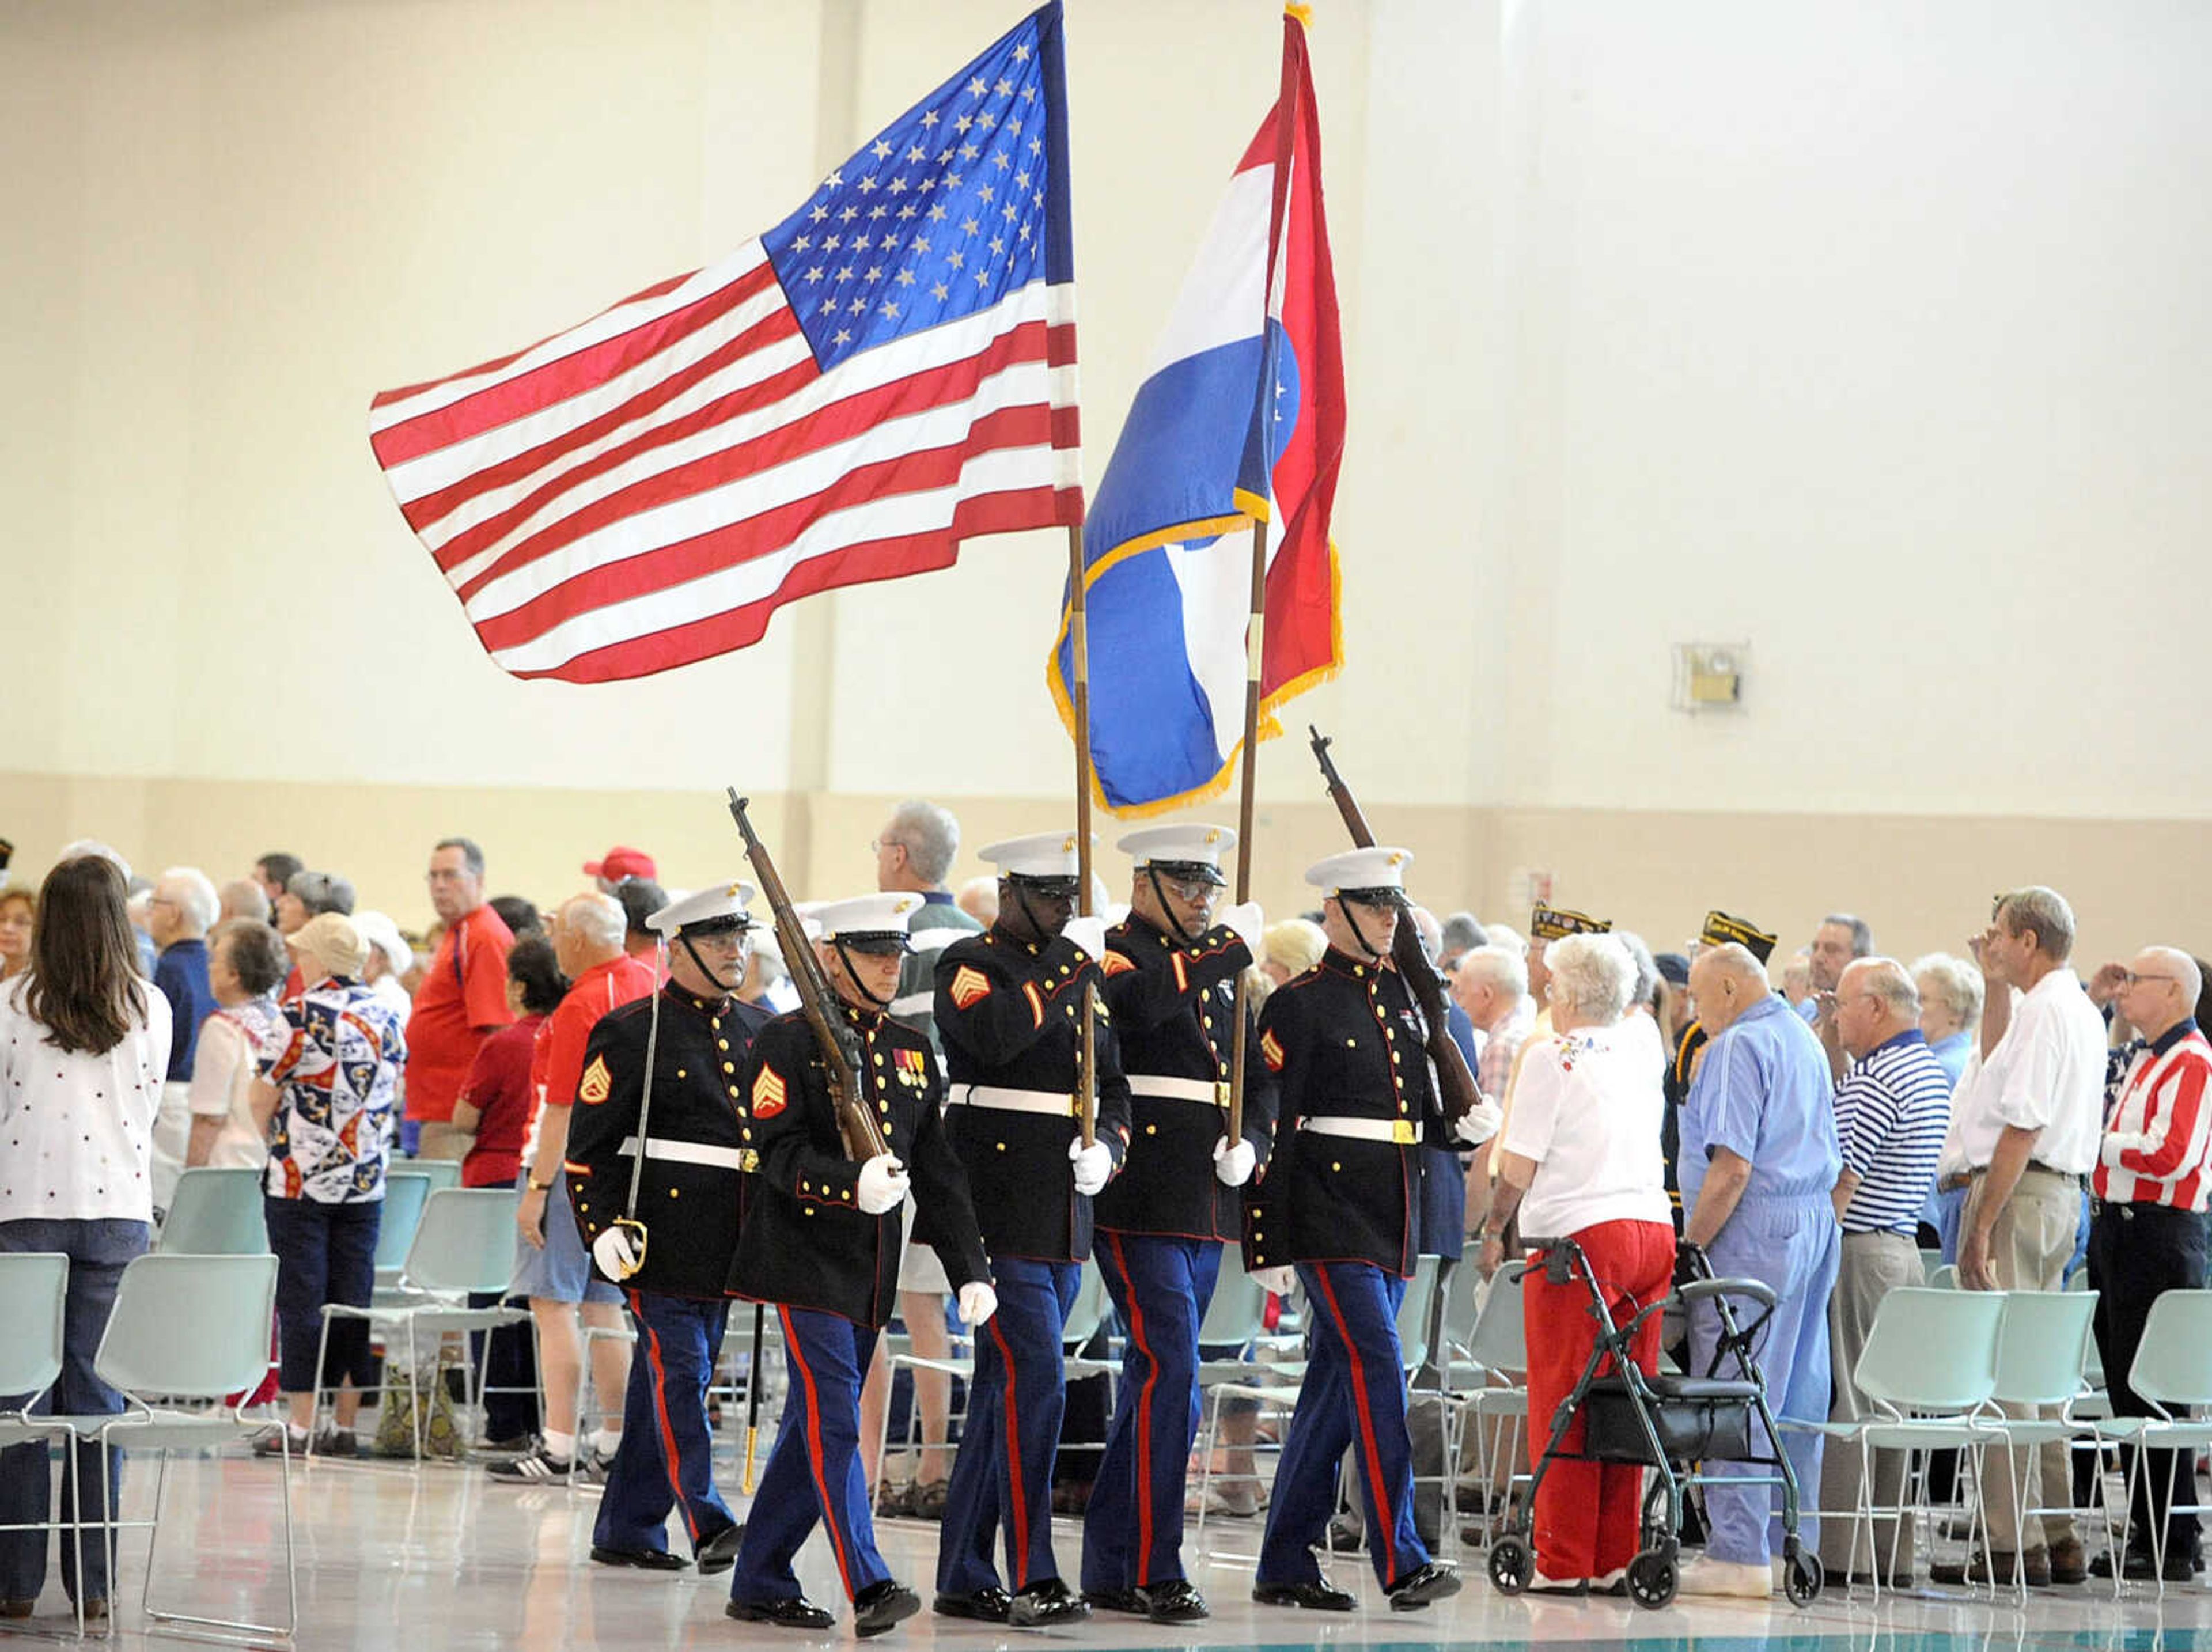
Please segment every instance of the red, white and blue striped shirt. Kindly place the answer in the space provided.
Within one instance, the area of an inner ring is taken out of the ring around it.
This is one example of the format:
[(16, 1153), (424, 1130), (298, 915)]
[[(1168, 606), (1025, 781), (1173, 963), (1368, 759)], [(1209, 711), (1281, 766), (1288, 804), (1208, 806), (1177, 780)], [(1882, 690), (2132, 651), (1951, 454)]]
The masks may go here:
[(2208, 1083), (2212, 1081), (2212, 1047), (2193, 1019), (2186, 1019), (2136, 1054), (2108, 1118), (2092, 1177), (2095, 1197), (2114, 1203), (2154, 1203), (2201, 1213), (2208, 1206), (2208, 1158), (2212, 1158), (2212, 1110), (2205, 1105)]

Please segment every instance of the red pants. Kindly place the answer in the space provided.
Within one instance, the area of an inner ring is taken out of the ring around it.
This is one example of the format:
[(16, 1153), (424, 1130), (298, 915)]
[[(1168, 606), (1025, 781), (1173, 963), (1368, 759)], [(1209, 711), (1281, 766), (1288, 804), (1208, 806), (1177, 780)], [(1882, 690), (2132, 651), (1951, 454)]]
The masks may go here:
[[(1534, 1509), (1537, 1570), (1548, 1581), (1601, 1577), (1625, 1567), (1638, 1550), (1644, 1469), (1639, 1466), (1555, 1460), (1547, 1467)], [(1523, 1277), (1531, 1459), (1542, 1452), (1559, 1404), (1580, 1380), (1595, 1340), (1589, 1285), (1578, 1273), (1566, 1285), (1552, 1284), (1539, 1266)], [(1675, 1260), (1675, 1237), (1670, 1224), (1620, 1219), (1596, 1224), (1570, 1236), (1580, 1244), (1617, 1326), (1668, 1292)], [(1636, 1334), (1632, 1349), (1638, 1367), (1647, 1373), (1656, 1370), (1662, 1334), (1661, 1317), (1654, 1315)], [(1562, 1449), (1581, 1449), (1584, 1419), (1577, 1414), (1561, 1439)]]

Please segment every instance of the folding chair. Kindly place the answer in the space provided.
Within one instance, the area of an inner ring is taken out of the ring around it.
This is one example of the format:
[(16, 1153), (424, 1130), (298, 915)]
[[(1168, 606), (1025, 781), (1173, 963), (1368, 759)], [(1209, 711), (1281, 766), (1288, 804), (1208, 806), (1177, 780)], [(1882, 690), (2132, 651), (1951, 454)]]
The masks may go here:
[(433, 1175), (414, 1169), (388, 1170), (374, 1260), (377, 1288), (386, 1292), (395, 1289), (428, 1199), (436, 1184)]
[[(2148, 1451), (2171, 1449), (2193, 1454), (2212, 1444), (2212, 1418), (2176, 1416), (2177, 1408), (2212, 1406), (2212, 1290), (2174, 1290), (2160, 1294), (2153, 1304), (2127, 1378), (2128, 1387), (2154, 1411), (2150, 1417), (2117, 1417), (2096, 1424), (2099, 1441), (2135, 1446), (2128, 1481), (2129, 1502), (2132, 1510), (2137, 1483), (2148, 1479)], [(2160, 1595), (2164, 1594), (2165, 1525), (2154, 1521), (2151, 1545)], [(2168, 1513), (2212, 1513), (2212, 1504), (2174, 1504)]]
[[(2070, 1290), (2064, 1292), (2014, 1291), (2005, 1294), (1998, 1339), (1993, 1404), (2061, 1408), (2058, 1418), (1990, 1416), (1986, 1423), (2017, 1455), (2016, 1474), (2008, 1474), (2018, 1532), (2027, 1519), (2048, 1512), (2072, 1511), (2070, 1475), (2067, 1479), (2065, 1504), (2027, 1506), (2026, 1484), (2035, 1460), (2030, 1455), (2048, 1442), (2063, 1442), (2072, 1450), (2100, 1450), (2093, 1419), (2076, 1415), (2074, 1407), (2085, 1395), (2084, 1378), (2098, 1292)], [(2114, 1548), (2112, 1514), (2101, 1473), (2097, 1477), (2108, 1553)], [(2027, 1587), (2023, 1567), (2015, 1569), (2017, 1587), (2023, 1599)], [(2120, 1582), (2115, 1567), (2114, 1590), (2117, 1597)]]
[[(69, 1258), (61, 1253), (0, 1253), (0, 1324), (9, 1327), (9, 1335), (0, 1338), (0, 1394), (23, 1395), (20, 1407), (0, 1410), (0, 1448), (49, 1441), (67, 1428), (50, 1417), (32, 1415), (32, 1407), (45, 1396), (60, 1374), (65, 1356), (64, 1320)], [(66, 1522), (56, 1518), (33, 1526), (0, 1526), (0, 1530), (59, 1531)], [(81, 1527), (73, 1532), (82, 1576), (82, 1535)], [(77, 1627), (82, 1635), (84, 1623), (79, 1606)]]
[(1522, 1269), (1510, 1266), (1502, 1266), (1488, 1285), (1468, 1341), (1468, 1358), (1489, 1378), (1501, 1379), (1471, 1389), (1462, 1410), (1462, 1424), (1476, 1430), (1476, 1480), (1483, 1488), (1486, 1503), (1479, 1546), (1486, 1547), (1491, 1533), (1489, 1500), (1498, 1485), (1499, 1469), (1504, 1468), (1506, 1500), (1510, 1502), (1516, 1487), (1526, 1484), (1529, 1477), (1522, 1464), (1522, 1429), (1528, 1418), (1527, 1362)]
[[(280, 1449), (284, 1519), (288, 1616), (283, 1626), (204, 1617), (155, 1607), (152, 1599), (169, 1453), (212, 1446), (261, 1430), (264, 1423), (221, 1404), (228, 1394), (252, 1389), (264, 1372), (274, 1321), (276, 1261), (274, 1256), (158, 1254), (143, 1255), (126, 1266), (94, 1365), (99, 1379), (121, 1392), (126, 1409), (121, 1415), (65, 1418), (78, 1433), (96, 1435), (104, 1446), (161, 1452), (152, 1516), (143, 1521), (116, 1521), (117, 1527), (145, 1527), (151, 1532), (141, 1605), (155, 1622), (290, 1638), (298, 1619), (289, 1431)], [(217, 1402), (211, 1411), (157, 1409), (142, 1396), (150, 1394)], [(112, 1480), (106, 1486), (108, 1506), (114, 1501)], [(108, 1454), (102, 1450), (103, 1476), (108, 1472)]]
[(262, 1172), (241, 1168), (197, 1167), (182, 1171), (154, 1250), (161, 1254), (257, 1255), (269, 1253), (263, 1206)]

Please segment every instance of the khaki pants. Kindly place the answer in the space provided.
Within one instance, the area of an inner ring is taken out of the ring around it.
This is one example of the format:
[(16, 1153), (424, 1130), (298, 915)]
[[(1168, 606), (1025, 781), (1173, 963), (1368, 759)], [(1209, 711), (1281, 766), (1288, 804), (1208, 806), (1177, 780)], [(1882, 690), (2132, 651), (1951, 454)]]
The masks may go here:
[[(1983, 1503), (1992, 1549), (2000, 1554), (2032, 1553), (2076, 1538), (2075, 1524), (2068, 1508), (2071, 1497), (2070, 1452), (2063, 1442), (2051, 1442), (2026, 1455), (2008, 1449), (1992, 1449), (1984, 1455)], [(2054, 1291), (2063, 1289), (2063, 1267), (2073, 1254), (2081, 1211), (2081, 1189), (2075, 1179), (2035, 1169), (2026, 1169), (1991, 1230), (1991, 1263), (2002, 1290)], [(2058, 1417), (2057, 1408), (2006, 1406), (2006, 1414), (2020, 1418)], [(2024, 1532), (2017, 1508), (2060, 1504), (2058, 1510), (2027, 1521)], [(1965, 1222), (1973, 1224), (1984, 1182), (1977, 1179), (1970, 1191)], [(2014, 1501), (2023, 1473), (2026, 1476), (2025, 1496), (2020, 1506)]]
[(459, 1160), (466, 1155), (474, 1143), (474, 1135), (459, 1131), (447, 1121), (425, 1121), (421, 1124), (416, 1156), (421, 1159)]
[[(1923, 1270), (1916, 1240), (1900, 1233), (1844, 1234), (1838, 1282), (1828, 1304), (1833, 1389), (1829, 1419), (1838, 1423), (1858, 1421), (1873, 1412), (1852, 1380), (1882, 1298), (1893, 1289), (1924, 1284)], [(1911, 1571), (1915, 1560), (1912, 1518), (1873, 1520), (1870, 1525), (1852, 1516), (1859, 1499), (1864, 1463), (1857, 1446), (1832, 1440), (1824, 1457), (1820, 1495), (1821, 1558), (1831, 1576), (1873, 1571), (1885, 1578)], [(1899, 1503), (1905, 1454), (1886, 1449), (1873, 1454), (1875, 1480), (1870, 1503), (1878, 1509)]]

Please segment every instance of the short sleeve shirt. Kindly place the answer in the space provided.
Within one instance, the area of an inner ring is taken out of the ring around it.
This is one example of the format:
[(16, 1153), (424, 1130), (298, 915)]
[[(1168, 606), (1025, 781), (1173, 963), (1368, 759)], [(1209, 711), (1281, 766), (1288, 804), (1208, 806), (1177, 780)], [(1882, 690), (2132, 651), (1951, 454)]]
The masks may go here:
[(1747, 1201), (1826, 1198), (1841, 1171), (1841, 1161), (1828, 1061), (1814, 1033), (1780, 997), (1769, 996), (1749, 1008), (1711, 1042), (1680, 1111), (1680, 1178), (1685, 1209), (1692, 1211), (1713, 1151), (1724, 1148), (1750, 1163), (1752, 1174), (1743, 1196)]
[(489, 1034), (513, 1021), (506, 996), (506, 958), (514, 938), (504, 922), (489, 904), (479, 906), (448, 929), (422, 977), (405, 1029), (410, 1057), (406, 1102), (408, 1117), (434, 1121), (448, 1121), (479, 1046)]
[(2003, 1036), (1986, 1059), (1975, 1093), (1978, 1116), (1989, 1130), (1986, 1146), (1975, 1145), (1973, 1163), (1985, 1166), (1993, 1156), (1996, 1130), (2007, 1126), (2037, 1133), (2032, 1158), (2058, 1173), (2086, 1175), (2097, 1161), (2104, 1102), (2107, 1036), (2102, 1018), (2070, 967), (2050, 970), (2017, 1000)]
[(336, 1203), (367, 1202), (382, 1199), (397, 1080), (409, 1052), (398, 1017), (368, 988), (351, 979), (335, 977), (320, 981), (283, 1006), (283, 1043), (262, 1061), (262, 1075), (279, 1093), (271, 1127), (264, 1190), (272, 1197)]
[(486, 1039), (479, 1049), (459, 1100), (477, 1109), (479, 1118), (473, 1145), (462, 1162), (462, 1183), (467, 1187), (507, 1187), (514, 1184), (527, 1125), (535, 1103), (532, 1074), (538, 1035), (545, 1017), (530, 1015)]
[(1521, 1066), (1515, 1111), (1503, 1139), (1504, 1151), (1536, 1162), (1536, 1170), (1519, 1209), (1522, 1233), (1547, 1237), (1565, 1236), (1609, 1220), (1670, 1220), (1659, 1133), (1664, 1105), (1655, 1042), (1645, 1031), (1629, 1023), (1581, 1029), (1534, 1046)]

